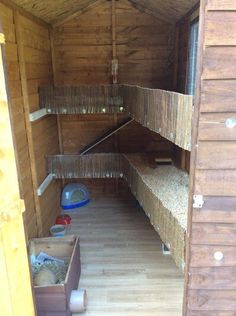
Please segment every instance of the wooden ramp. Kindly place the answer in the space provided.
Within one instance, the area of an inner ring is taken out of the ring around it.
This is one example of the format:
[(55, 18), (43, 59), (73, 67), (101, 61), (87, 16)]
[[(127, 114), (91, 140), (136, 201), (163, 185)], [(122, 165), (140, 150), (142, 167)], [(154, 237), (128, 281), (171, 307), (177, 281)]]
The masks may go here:
[(181, 316), (183, 291), (183, 275), (176, 267), (173, 260), (170, 256), (163, 256), (161, 249), (161, 241), (141, 208), (137, 206), (133, 200), (122, 200), (115, 198), (94, 200), (87, 206), (72, 213), (73, 223), (70, 233), (79, 234), (81, 239), (82, 276), (79, 287), (87, 289), (88, 297), (88, 307), (85, 316), (177, 316)]

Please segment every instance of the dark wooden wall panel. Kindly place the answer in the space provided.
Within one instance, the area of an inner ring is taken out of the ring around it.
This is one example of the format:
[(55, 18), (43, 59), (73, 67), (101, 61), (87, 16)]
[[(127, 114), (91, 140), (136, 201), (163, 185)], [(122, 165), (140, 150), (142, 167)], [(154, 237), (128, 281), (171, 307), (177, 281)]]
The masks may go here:
[(54, 29), (54, 42), (55, 74), (56, 84), (61, 85), (99, 84), (106, 84), (111, 83), (111, 61), (112, 57), (111, 16), (111, 2), (107, 1), (93, 8), (83, 14), (68, 21), (62, 25)]
[(176, 54), (177, 58), (176, 63), (177, 63), (176, 68), (176, 80), (174, 89), (178, 92), (183, 93), (185, 93), (186, 87), (187, 64), (188, 56), (188, 46), (189, 38), (190, 22), (190, 18), (191, 17), (187, 16), (179, 22), (176, 27), (177, 29), (176, 35), (178, 37), (176, 41), (177, 44), (175, 49), (177, 50)]
[[(175, 61), (173, 81), (173, 90), (185, 94), (186, 92), (187, 71), (188, 67), (188, 61), (189, 41), (190, 29), (191, 21), (198, 17), (198, 13), (199, 9), (198, 6), (195, 6), (194, 9), (185, 16), (176, 24), (175, 37)], [(185, 170), (189, 173), (190, 167), (190, 153), (181, 149), (181, 148), (176, 147), (175, 151), (177, 155), (177, 158), (174, 158), (176, 165), (181, 168)]]
[(117, 1), (116, 9), (117, 47), (117, 57), (119, 61), (119, 72), (118, 79), (120, 83), (124, 83), (133, 84), (163, 89), (172, 89), (173, 63), (174, 30), (173, 26), (149, 15), (139, 11), (127, 0)]
[[(204, 316), (220, 315), (225, 316), (236, 315), (235, 295), (236, 243), (236, 165), (235, 131), (236, 126), (227, 127), (227, 119), (236, 119), (235, 110), (235, 84), (236, 26), (235, 22), (236, 12), (235, 1), (227, 0), (223, 1), (209, 0), (203, 0), (201, 11), (201, 24), (197, 92), (196, 96), (193, 141), (193, 156), (191, 170), (191, 183), (190, 208), (188, 232), (188, 246), (189, 254), (187, 258), (186, 278), (185, 315)], [(193, 195), (202, 195), (204, 203), (202, 208), (192, 207)]]
[[(118, 83), (138, 84), (149, 87), (172, 89), (173, 53), (173, 42), (174, 30), (173, 26), (137, 9), (127, 0), (116, 1), (115, 17), (116, 21), (116, 48), (119, 64)], [(111, 82), (112, 40), (112, 8), (111, 1), (107, 1), (98, 5), (54, 28), (53, 35), (54, 59), (54, 75), (56, 85), (106, 84)], [(121, 122), (124, 118), (123, 114), (117, 118), (113, 115), (82, 115), (78, 116), (60, 116), (60, 131), (62, 142), (62, 153), (76, 153), (91, 142), (95, 140), (110, 128), (116, 126), (116, 121)], [(172, 152), (173, 145), (136, 123), (132, 123), (113, 137), (98, 146), (94, 151), (105, 152), (114, 151), (129, 152), (152, 151), (163, 151)], [(37, 60), (37, 56), (33, 57)]]
[[(105, 114), (100, 114), (94, 115), (69, 115), (61, 117), (61, 137), (63, 152), (65, 154), (75, 154), (77, 153), (88, 144), (94, 141), (105, 132), (115, 126), (114, 117), (113, 115)], [(160, 152), (169, 157), (172, 155), (174, 145), (156, 133), (150, 131), (150, 130), (135, 122), (132, 122), (127, 126), (116, 134), (116, 142), (112, 136), (90, 152), (113, 152), (118, 151), (123, 153), (142, 152)], [(118, 115), (118, 122), (122, 122), (125, 119), (124, 115)], [(117, 145), (115, 147), (115, 141)]]

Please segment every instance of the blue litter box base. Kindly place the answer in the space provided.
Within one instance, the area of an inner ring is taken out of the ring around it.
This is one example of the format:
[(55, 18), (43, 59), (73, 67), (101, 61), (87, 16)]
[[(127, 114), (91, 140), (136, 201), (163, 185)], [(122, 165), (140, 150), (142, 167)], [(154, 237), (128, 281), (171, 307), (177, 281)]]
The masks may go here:
[(66, 206), (62, 205), (60, 206), (65, 210), (69, 210), (79, 208), (86, 205), (90, 202), (90, 199), (87, 199), (87, 200), (71, 205)]

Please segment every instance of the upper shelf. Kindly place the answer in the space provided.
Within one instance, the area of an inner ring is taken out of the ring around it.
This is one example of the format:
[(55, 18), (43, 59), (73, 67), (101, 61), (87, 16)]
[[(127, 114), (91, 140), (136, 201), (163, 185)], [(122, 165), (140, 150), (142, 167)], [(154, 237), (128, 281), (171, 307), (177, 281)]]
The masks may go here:
[(152, 89), (128, 85), (100, 85), (97, 86), (61, 87), (44, 86), (40, 88), (40, 108), (46, 108), (47, 114), (88, 114), (111, 113), (120, 113), (124, 112), (129, 114), (132, 118), (144, 126), (157, 133), (184, 149), (190, 151), (191, 149), (191, 131), (193, 107), (193, 97), (174, 92), (156, 89)]

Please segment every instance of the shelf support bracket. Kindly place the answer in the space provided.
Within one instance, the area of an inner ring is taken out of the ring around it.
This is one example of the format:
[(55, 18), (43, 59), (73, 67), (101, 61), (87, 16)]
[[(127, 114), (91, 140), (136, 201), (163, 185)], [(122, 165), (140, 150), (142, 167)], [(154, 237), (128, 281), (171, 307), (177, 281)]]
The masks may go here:
[(42, 108), (42, 109), (36, 111), (29, 114), (29, 121), (32, 122), (33, 122), (40, 119), (45, 116), (51, 113), (48, 113), (46, 108)]
[(54, 175), (51, 173), (47, 175), (47, 176), (38, 188), (37, 191), (38, 196), (42, 196), (45, 191), (47, 188), (51, 183), (54, 179)]

